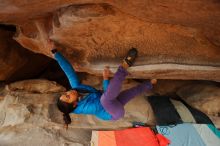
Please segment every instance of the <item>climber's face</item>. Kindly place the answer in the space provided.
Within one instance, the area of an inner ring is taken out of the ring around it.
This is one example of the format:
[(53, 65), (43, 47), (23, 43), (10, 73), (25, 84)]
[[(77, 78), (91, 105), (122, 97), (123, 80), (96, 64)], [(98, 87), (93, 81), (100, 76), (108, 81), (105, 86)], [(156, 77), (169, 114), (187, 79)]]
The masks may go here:
[(76, 105), (76, 104), (78, 100), (78, 96), (79, 98), (78, 92), (75, 90), (71, 90), (69, 91), (68, 91), (60, 97), (60, 100), (67, 103), (72, 103)]

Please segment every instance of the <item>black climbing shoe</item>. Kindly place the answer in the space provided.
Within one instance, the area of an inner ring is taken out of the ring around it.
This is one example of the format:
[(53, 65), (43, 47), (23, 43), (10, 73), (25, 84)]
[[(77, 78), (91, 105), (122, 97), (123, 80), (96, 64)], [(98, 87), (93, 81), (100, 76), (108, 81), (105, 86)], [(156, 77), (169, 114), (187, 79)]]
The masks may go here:
[(129, 50), (127, 55), (124, 59), (124, 60), (128, 65), (129, 67), (132, 66), (138, 54), (138, 52), (136, 48), (133, 48)]

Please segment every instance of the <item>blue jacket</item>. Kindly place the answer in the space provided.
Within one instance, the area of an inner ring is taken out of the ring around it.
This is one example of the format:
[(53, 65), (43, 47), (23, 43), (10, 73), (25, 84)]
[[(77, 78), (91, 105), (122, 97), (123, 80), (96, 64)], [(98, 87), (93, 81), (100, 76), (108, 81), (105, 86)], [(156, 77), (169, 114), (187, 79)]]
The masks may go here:
[[(89, 92), (89, 94), (87, 95), (81, 100), (77, 103), (77, 107), (76, 108), (72, 113), (79, 114), (87, 114), (94, 115), (100, 119), (105, 120), (111, 120), (112, 118), (112, 116), (108, 113), (105, 110), (101, 104), (100, 99), (102, 92), (101, 92), (94, 88), (90, 86), (82, 84), (79, 81), (76, 73), (72, 66), (68, 61), (68, 60), (64, 58), (64, 57), (61, 53), (57, 52), (54, 55), (58, 63), (66, 75), (73, 90), (74, 89), (81, 90), (85, 90)], [(106, 90), (109, 83), (109, 80), (104, 80), (103, 83), (103, 87), (104, 91)]]

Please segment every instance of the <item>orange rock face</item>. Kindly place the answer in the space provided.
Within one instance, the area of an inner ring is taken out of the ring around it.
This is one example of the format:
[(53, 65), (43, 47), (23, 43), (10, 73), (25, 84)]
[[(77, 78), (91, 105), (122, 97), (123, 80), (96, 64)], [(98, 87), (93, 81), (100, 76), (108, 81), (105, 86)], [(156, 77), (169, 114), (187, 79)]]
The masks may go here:
[(96, 74), (100, 74), (105, 65), (109, 65), (114, 72), (125, 54), (132, 47), (138, 48), (139, 52), (139, 56), (134, 66), (130, 70), (131, 74), (130, 77), (137, 78), (181, 79), (196, 79), (220, 81), (220, 3), (217, 1), (211, 1), (205, 0), (199, 1), (181, 0), (176, 2), (170, 1), (165, 2), (161, 0), (156, 1), (148, 0), (127, 1), (101, 0), (83, 0), (79, 1), (68, 0), (61, 1), (55, 0), (35, 1), (26, 2), (15, 0), (14, 1), (6, 0), (0, 6), (0, 22), (14, 24), (17, 26), (17, 35), (13, 38), (24, 47), (34, 52), (41, 53), (51, 57), (50, 51), (45, 47), (47, 36), (55, 41), (59, 50), (68, 58), (77, 71), (83, 71)]
[[(21, 66), (24, 65), (23, 59), (21, 58), (17, 52), (12, 48), (15, 48), (19, 46), (19, 45), (11, 42), (14, 40), (8, 40), (11, 36), (12, 38), (12, 33), (5, 31), (0, 30), (0, 47), (1, 45), (0, 54), (0, 63), (1, 67), (0, 70), (0, 80), (2, 80), (6, 79)], [(15, 66), (14, 64), (17, 62), (20, 65)], [(11, 47), (7, 44), (14, 44)]]
[(35, 54), (25, 49), (19, 45), (16, 41), (12, 39), (14, 33), (11, 31), (4, 30), (0, 29), (0, 77), (0, 81), (11, 80), (11, 81), (16, 80), (30, 78), (37, 75), (43, 70), (44, 70), (47, 65), (50, 61), (50, 59), (45, 57), (44, 56), (39, 54)]

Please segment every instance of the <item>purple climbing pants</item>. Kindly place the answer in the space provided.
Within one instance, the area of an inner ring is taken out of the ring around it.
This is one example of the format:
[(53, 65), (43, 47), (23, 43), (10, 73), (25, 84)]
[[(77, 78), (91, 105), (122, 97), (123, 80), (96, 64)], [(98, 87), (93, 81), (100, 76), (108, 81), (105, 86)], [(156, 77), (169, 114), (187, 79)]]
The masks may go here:
[(122, 83), (125, 78), (128, 74), (128, 72), (121, 66), (119, 66), (119, 67), (113, 78), (110, 82), (107, 89), (103, 94), (101, 97), (101, 103), (104, 108), (108, 113), (112, 115), (112, 120), (117, 120), (123, 117), (125, 112), (124, 109), (124, 105), (129, 101), (139, 94), (152, 89), (152, 84), (148, 82), (146, 82), (131, 88), (124, 91), (120, 92), (122, 85)]

